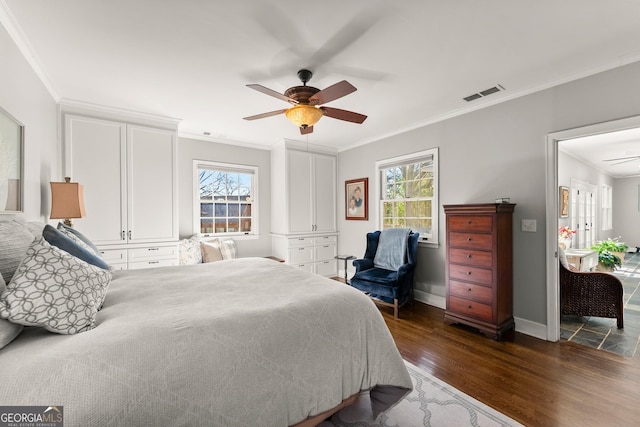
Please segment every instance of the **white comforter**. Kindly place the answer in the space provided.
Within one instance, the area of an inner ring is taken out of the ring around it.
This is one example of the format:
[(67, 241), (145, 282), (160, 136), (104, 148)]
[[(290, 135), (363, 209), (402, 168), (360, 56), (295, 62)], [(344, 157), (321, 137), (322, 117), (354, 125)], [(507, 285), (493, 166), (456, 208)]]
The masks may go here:
[(344, 284), (304, 272), (297, 268), (260, 258), (244, 258), (207, 264), (116, 272), (94, 330), (70, 336), (57, 335), (38, 328), (26, 328), (16, 340), (0, 351), (0, 405), (63, 405), (65, 426), (288, 426), (334, 407), (344, 399), (369, 388), (375, 412), (386, 409), (404, 396), (412, 387), (409, 375), (378, 309), (366, 296)]

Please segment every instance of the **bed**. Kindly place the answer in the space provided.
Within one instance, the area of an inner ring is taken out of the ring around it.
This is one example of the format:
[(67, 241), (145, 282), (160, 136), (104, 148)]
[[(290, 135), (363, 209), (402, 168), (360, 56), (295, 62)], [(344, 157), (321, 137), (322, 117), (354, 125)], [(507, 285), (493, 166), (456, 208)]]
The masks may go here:
[(370, 396), (373, 414), (388, 410), (412, 389), (411, 379), (380, 313), (367, 296), (348, 286), (265, 258), (240, 258), (204, 264), (114, 272), (102, 308), (96, 315), (94, 329), (71, 335), (56, 334), (39, 327), (25, 327), (13, 341), (0, 350), (0, 405), (56, 405), (64, 407), (65, 426), (271, 426), (316, 425), (334, 411), (353, 402), (359, 396)]

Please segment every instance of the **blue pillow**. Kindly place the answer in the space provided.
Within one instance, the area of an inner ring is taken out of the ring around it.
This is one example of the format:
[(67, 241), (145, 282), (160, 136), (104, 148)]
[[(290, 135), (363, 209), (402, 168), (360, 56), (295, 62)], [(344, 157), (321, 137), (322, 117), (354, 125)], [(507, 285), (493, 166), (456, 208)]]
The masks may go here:
[(58, 230), (65, 231), (74, 235), (79, 239), (88, 245), (95, 253), (97, 255), (101, 256), (100, 250), (84, 235), (78, 231), (71, 227), (66, 225), (63, 223), (59, 222), (57, 226)]
[(63, 233), (50, 225), (47, 224), (44, 229), (42, 235), (48, 243), (88, 263), (103, 269), (109, 269), (109, 267), (102, 258), (79, 245)]

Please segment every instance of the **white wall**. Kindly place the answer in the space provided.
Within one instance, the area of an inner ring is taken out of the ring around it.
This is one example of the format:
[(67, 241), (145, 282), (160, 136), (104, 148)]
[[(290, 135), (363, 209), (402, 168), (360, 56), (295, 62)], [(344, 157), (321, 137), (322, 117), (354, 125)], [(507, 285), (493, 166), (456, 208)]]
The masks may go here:
[[(49, 217), (50, 199), (49, 181), (54, 180), (61, 180), (60, 167), (61, 163), (57, 130), (57, 107), (55, 101), (27, 62), (3, 27), (0, 25), (0, 107), (6, 111), (22, 123), (25, 129), (24, 144), (24, 193), (23, 208), (24, 214), (19, 216), (27, 220), (44, 220)], [(3, 214), (1, 219), (12, 217)]]
[(640, 246), (640, 210), (639, 206), (640, 202), (640, 177), (635, 177), (631, 178), (619, 179), (614, 180), (613, 189), (613, 202), (614, 206), (613, 215), (613, 229), (608, 235), (602, 237), (618, 237), (629, 246), (629, 250), (633, 250), (636, 246)]
[(193, 211), (193, 160), (201, 160), (255, 166), (259, 168), (258, 196), (259, 200), (259, 238), (247, 240), (241, 238), (236, 240), (239, 256), (243, 257), (252, 256), (267, 256), (271, 255), (270, 225), (271, 221), (271, 186), (270, 151), (208, 141), (179, 137), (178, 142), (178, 193), (179, 207), (179, 235), (183, 238), (191, 236), (194, 232)]
[[(344, 196), (343, 181), (368, 176), (371, 183), (375, 182), (375, 161), (434, 147), (440, 147), (440, 204), (493, 202), (496, 197), (511, 197), (511, 202), (517, 204), (514, 214), (514, 316), (539, 324), (546, 324), (546, 264), (545, 219), (546, 135), (552, 132), (640, 114), (640, 98), (636, 96), (635, 89), (640, 86), (640, 63), (635, 63), (457, 117), (339, 153), (338, 180), (338, 213), (342, 214)], [(445, 296), (445, 234), (443, 209), (440, 205), (440, 247), (436, 249), (420, 247), (418, 254), (419, 264), (416, 276), (416, 290), (441, 297)], [(376, 189), (371, 186), (370, 221), (345, 221), (343, 215), (339, 215), (339, 252), (362, 256), (365, 248), (365, 233), (378, 228), (374, 198)], [(537, 219), (537, 233), (519, 231), (521, 219)]]

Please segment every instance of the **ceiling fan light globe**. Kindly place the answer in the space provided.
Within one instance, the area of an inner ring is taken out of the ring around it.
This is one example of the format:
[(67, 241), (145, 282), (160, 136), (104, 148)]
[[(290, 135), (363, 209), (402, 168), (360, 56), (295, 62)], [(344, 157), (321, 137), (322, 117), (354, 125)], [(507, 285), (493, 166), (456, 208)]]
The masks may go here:
[(298, 127), (306, 128), (314, 125), (322, 118), (323, 114), (322, 110), (316, 107), (308, 105), (297, 105), (290, 108), (285, 112), (286, 117), (294, 124)]

